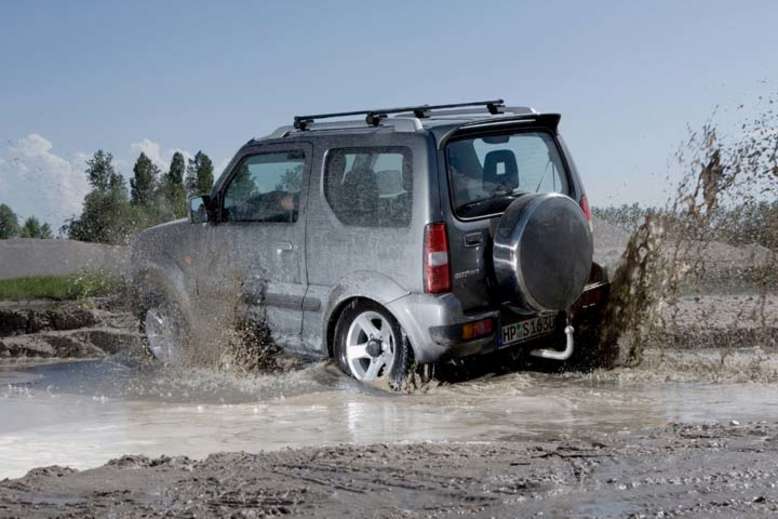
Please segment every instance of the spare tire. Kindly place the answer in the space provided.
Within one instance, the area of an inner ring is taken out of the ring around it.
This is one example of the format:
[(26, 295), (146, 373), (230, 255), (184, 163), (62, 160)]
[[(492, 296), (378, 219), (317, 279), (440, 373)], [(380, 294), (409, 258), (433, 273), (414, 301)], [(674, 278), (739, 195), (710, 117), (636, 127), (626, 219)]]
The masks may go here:
[(565, 311), (580, 296), (588, 279), (592, 265), (593, 245), (589, 224), (577, 203), (568, 196), (554, 193), (524, 195), (512, 202), (500, 219), (495, 230), (493, 252), (494, 268), (499, 291), (506, 302), (512, 303), (529, 312)]

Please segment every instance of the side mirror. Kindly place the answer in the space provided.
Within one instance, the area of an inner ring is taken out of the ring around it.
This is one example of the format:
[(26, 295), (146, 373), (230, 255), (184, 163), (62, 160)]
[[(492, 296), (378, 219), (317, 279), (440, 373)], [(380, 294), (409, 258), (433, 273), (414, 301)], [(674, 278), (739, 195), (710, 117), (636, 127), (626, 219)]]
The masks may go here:
[(189, 218), (191, 223), (205, 223), (211, 221), (211, 198), (207, 195), (203, 195), (189, 198)]

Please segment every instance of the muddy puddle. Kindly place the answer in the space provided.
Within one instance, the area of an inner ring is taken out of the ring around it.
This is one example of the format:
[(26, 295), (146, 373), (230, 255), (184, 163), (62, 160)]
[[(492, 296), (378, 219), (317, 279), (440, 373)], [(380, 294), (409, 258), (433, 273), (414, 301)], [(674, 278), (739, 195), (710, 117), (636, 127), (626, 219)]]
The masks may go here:
[(206, 371), (171, 372), (130, 367), (108, 360), (0, 368), (0, 478), (23, 476), (30, 468), (55, 464), (77, 468), (93, 467), (127, 453), (202, 458), (213, 452), (275, 450), (287, 447), (321, 446), (345, 443), (483, 441), (516, 438), (572, 437), (593, 432), (631, 431), (672, 422), (750, 422), (778, 415), (778, 385), (757, 383), (704, 383), (684, 381), (682, 377), (640, 377), (632, 370), (627, 378), (617, 370), (604, 375), (520, 373), (482, 378), (453, 385), (433, 387), (428, 392), (410, 395), (388, 394), (358, 385), (326, 364), (316, 364), (294, 372), (268, 377), (237, 377)]

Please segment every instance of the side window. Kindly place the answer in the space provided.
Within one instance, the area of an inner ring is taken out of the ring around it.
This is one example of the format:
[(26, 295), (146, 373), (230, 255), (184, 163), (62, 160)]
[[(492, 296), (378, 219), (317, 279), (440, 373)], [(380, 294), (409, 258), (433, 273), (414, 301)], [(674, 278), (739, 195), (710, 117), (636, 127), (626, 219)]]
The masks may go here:
[(324, 186), (325, 198), (337, 217), (344, 225), (364, 227), (405, 227), (410, 224), (412, 204), (412, 158), (410, 149), (406, 147), (366, 147), (333, 149), (328, 152), (324, 175)]
[(296, 222), (298, 217), (299, 199), (302, 184), (305, 161), (305, 155), (303, 151), (294, 150), (289, 152), (271, 153), (248, 156), (242, 160), (224, 192), (223, 215), (227, 221), (238, 222), (280, 222), (291, 223)]

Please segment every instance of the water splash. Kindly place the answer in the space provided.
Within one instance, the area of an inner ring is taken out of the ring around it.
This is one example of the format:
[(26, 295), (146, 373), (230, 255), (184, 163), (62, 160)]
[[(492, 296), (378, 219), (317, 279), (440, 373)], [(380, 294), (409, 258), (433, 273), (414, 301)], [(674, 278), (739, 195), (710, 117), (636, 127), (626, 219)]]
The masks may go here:
[[(711, 338), (710, 331), (716, 330), (714, 345), (721, 348), (720, 365), (747, 337), (754, 346), (775, 347), (778, 314), (773, 303), (778, 293), (778, 115), (773, 108), (774, 99), (765, 99), (757, 105), (758, 116), (744, 119), (733, 136), (723, 137), (720, 129), (712, 121), (693, 133), (675, 155), (675, 168), (667, 177), (677, 179), (677, 189), (664, 208), (647, 212), (644, 220), (630, 238), (612, 281), (612, 294), (601, 336), (604, 366), (613, 366), (618, 360), (628, 367), (640, 364), (648, 347), (683, 347), (696, 337)], [(731, 293), (736, 291), (750, 295), (746, 301), (716, 301), (708, 308), (689, 312), (689, 306), (705, 306), (713, 293)]]

